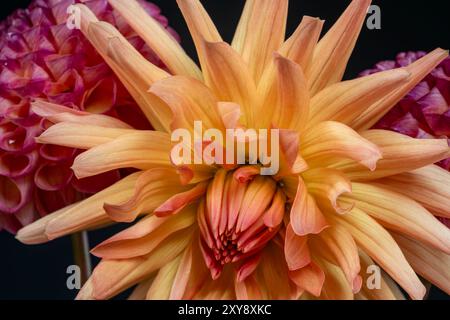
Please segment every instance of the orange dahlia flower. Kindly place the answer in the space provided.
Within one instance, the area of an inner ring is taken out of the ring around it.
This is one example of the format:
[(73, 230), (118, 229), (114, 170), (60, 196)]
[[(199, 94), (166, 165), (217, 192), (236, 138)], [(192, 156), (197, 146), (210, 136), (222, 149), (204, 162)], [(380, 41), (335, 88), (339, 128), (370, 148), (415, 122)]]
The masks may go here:
[[(137, 222), (129, 228), (97, 246), (92, 252), (102, 260), (78, 295), (79, 299), (106, 299), (138, 284), (131, 298), (166, 299), (404, 299), (400, 286), (412, 299), (422, 299), (427, 291), (417, 274), (450, 293), (450, 232), (435, 216), (450, 217), (450, 173), (432, 164), (450, 156), (447, 140), (419, 140), (394, 132), (369, 129), (449, 54), (440, 48), (407, 67), (382, 72), (350, 81), (341, 80), (366, 15), (370, 0), (354, 0), (329, 32), (319, 41), (323, 21), (306, 16), (291, 37), (285, 40), (288, 0), (248, 0), (232, 44), (226, 44), (198, 0), (177, 0), (197, 47), (201, 71), (176, 41), (132, 0), (109, 0), (111, 4), (159, 56), (173, 75), (145, 60), (112, 25), (99, 21), (84, 5), (77, 5), (82, 13), (82, 31), (110, 65), (136, 100), (157, 131), (141, 131), (123, 127), (115, 120), (103, 115), (81, 116), (67, 113), (60, 107), (37, 101), (33, 107), (46, 112), (57, 123), (39, 137), (40, 142), (87, 150), (75, 160), (73, 169), (77, 177), (83, 178), (120, 168), (135, 168), (139, 171), (86, 200), (56, 212), (21, 230), (17, 238), (25, 243), (41, 243), (81, 230), (96, 228), (115, 222)], [(178, 129), (194, 130), (194, 121), (201, 121), (205, 127), (223, 130), (237, 128), (280, 128), (280, 170), (273, 176), (259, 175), (262, 164), (220, 165), (193, 164), (175, 165), (171, 156), (172, 144), (171, 133)], [(380, 267), (378, 286), (372, 286), (370, 269), (375, 264)]]

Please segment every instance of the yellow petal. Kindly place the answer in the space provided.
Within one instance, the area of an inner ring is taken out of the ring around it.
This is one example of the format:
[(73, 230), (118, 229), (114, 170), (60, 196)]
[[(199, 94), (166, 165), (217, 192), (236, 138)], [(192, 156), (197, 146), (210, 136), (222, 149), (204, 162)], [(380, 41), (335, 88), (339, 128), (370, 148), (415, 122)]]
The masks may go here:
[(256, 87), (253, 79), (248, 69), (247, 65), (239, 54), (225, 42), (202, 42), (202, 46), (204, 54), (203, 70), (204, 70), (206, 84), (210, 87), (220, 101), (232, 102), (241, 106), (243, 119), (242, 124), (249, 127), (253, 127), (253, 120), (255, 116), (253, 111), (256, 95)]
[(91, 279), (80, 292), (78, 298), (88, 298), (100, 300), (111, 298), (123, 291), (144, 280), (155, 271), (159, 269), (177, 257), (189, 243), (193, 232), (189, 230), (181, 233), (176, 233), (161, 244), (151, 253), (147, 256), (122, 260), (102, 260), (97, 266), (92, 274)]
[(329, 121), (321, 123), (309, 130), (301, 137), (302, 145), (302, 154), (306, 161), (314, 167), (323, 167), (335, 162), (335, 158), (338, 157), (353, 159), (371, 170), (375, 169), (379, 160), (382, 155), (377, 145), (364, 138), (347, 126), (338, 122)]
[(367, 130), (374, 126), (381, 118), (421, 81), (436, 67), (445, 59), (448, 57), (448, 51), (437, 49), (405, 68), (411, 75), (407, 82), (402, 85), (390, 94), (385, 96), (382, 100), (377, 103), (372, 105), (361, 115), (350, 124), (352, 128), (359, 131), (363, 130)]
[(352, 289), (347, 280), (342, 270), (337, 266), (324, 260), (319, 260), (320, 265), (325, 275), (326, 282), (325, 280), (321, 293), (320, 298), (322, 300), (354, 300), (354, 295)]
[(342, 206), (342, 204), (338, 202), (340, 196), (346, 193), (351, 193), (352, 189), (351, 183), (344, 174), (337, 170), (325, 168), (319, 168), (306, 171), (302, 173), (302, 176), (305, 181), (308, 190), (315, 198), (318, 201), (319, 207), (323, 206), (324, 208), (333, 210), (340, 214), (344, 214), (351, 210), (354, 206)]
[(271, 60), (273, 52), (276, 52), (281, 46), (285, 38), (286, 22), (287, 18), (288, 4), (288, 0), (247, 0), (242, 16), (232, 43), (232, 47), (240, 54), (248, 64), (254, 79), (257, 84), (266, 66)]
[(307, 77), (310, 81), (311, 92), (313, 95), (330, 85), (340, 81), (344, 75), (345, 69), (365, 20), (368, 8), (371, 2), (370, 0), (353, 0), (350, 5), (335, 24), (319, 42), (314, 52), (313, 60), (311, 64), (311, 68), (306, 72)]
[(135, 130), (114, 128), (108, 128), (83, 124), (66, 122), (62, 122), (52, 126), (39, 136), (36, 140), (39, 143), (56, 145), (79, 149), (88, 149), (111, 142), (121, 136), (135, 132)]
[(80, 111), (60, 105), (47, 102), (43, 100), (38, 99), (32, 102), (31, 101), (32, 111), (38, 115), (53, 123), (57, 123), (64, 122), (73, 123), (96, 126), (108, 128), (131, 129), (129, 125), (118, 119), (109, 116)]
[(450, 218), (450, 175), (447, 171), (436, 165), (431, 165), (416, 170), (384, 178), (376, 181), (384, 187), (391, 190), (404, 195), (420, 203), (434, 214), (441, 217)]
[(357, 207), (373, 217), (386, 228), (400, 232), (427, 243), (436, 248), (445, 252), (450, 253), (450, 230), (419, 204), (413, 200), (400, 194), (389, 190), (375, 184), (371, 184), (353, 183), (353, 190), (352, 194), (343, 196), (340, 200), (346, 203), (354, 203)]
[(331, 120), (341, 122), (350, 126), (353, 121), (367, 109), (371, 106), (377, 103), (409, 79), (410, 73), (404, 69), (399, 69), (389, 70), (353, 80), (340, 82), (329, 86), (315, 95), (311, 101), (311, 112), (308, 126), (311, 128), (319, 122)]
[(313, 55), (313, 53), (320, 36), (324, 21), (317, 18), (313, 18), (308, 16), (304, 16), (299, 26), (293, 34), (281, 47), (278, 52), (282, 55), (296, 63), (304, 70), (307, 70), (311, 62)]
[(358, 181), (367, 181), (415, 170), (442, 160), (450, 156), (450, 148), (445, 139), (416, 139), (394, 132), (383, 130), (369, 130), (361, 133), (361, 136), (378, 146), (384, 158), (378, 161), (376, 171), (370, 172), (361, 166), (352, 161), (336, 162), (332, 166), (344, 172), (351, 180)]
[(93, 148), (79, 155), (75, 160), (72, 168), (78, 178), (85, 178), (117, 169), (128, 168), (133, 168), (142, 170), (146, 170), (157, 167), (171, 167), (170, 154), (171, 146), (169, 134), (155, 131), (134, 131), (133, 133), (122, 135), (110, 142)]
[(416, 272), (429, 281), (450, 295), (450, 255), (444, 253), (424, 244), (398, 234), (392, 233), (393, 236), (401, 248), (407, 259)]
[(358, 245), (366, 252), (398, 283), (404, 288), (413, 299), (423, 299), (426, 292), (425, 288), (406, 260), (399, 247), (389, 233), (374, 220), (363, 211), (355, 208), (351, 213), (339, 216), (333, 215), (326, 216), (335, 223), (344, 227), (350, 232)]
[(145, 300), (147, 295), (147, 293), (155, 277), (153, 275), (149, 277), (149, 279), (142, 282), (138, 285), (136, 287), (130, 295), (127, 300), (134, 301), (138, 301)]
[(146, 298), (148, 300), (168, 300), (170, 296), (170, 291), (180, 264), (181, 256), (174, 259), (167, 264), (162, 267), (158, 272), (154, 280), (147, 293)]
[(340, 266), (346, 278), (351, 290), (356, 293), (360, 288), (354, 286), (357, 282), (361, 268), (359, 259), (358, 248), (351, 234), (343, 227), (338, 225), (334, 225), (320, 233), (317, 237), (313, 237), (311, 245), (314, 251), (318, 250), (324, 258), (330, 262)]
[(133, 0), (108, 0), (115, 10), (120, 13), (136, 32), (160, 58), (173, 74), (191, 76), (202, 80), (201, 72), (196, 65), (183, 50), (181, 46), (157, 21), (144, 11), (137, 1)]
[(174, 117), (171, 129), (174, 130), (180, 128), (190, 129), (193, 133), (195, 121), (202, 121), (203, 129), (216, 128), (214, 129), (224, 130), (224, 128), (218, 108), (218, 101), (209, 88), (208, 88), (201, 82), (192, 78), (180, 76), (175, 76), (158, 81), (151, 86), (150, 91), (164, 101), (172, 110)]

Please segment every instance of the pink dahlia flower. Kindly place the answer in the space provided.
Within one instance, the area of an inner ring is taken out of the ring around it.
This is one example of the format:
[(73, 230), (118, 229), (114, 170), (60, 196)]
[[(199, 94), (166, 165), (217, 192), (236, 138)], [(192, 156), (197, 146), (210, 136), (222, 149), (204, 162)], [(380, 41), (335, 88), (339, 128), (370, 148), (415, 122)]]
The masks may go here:
[[(66, 26), (68, 6), (82, 1), (101, 19), (113, 24), (148, 60), (160, 67), (164, 67), (154, 53), (105, 0), (36, 0), (26, 9), (18, 10), (0, 24), (0, 228), (13, 233), (38, 218), (75, 202), (110, 185), (120, 179), (121, 172), (115, 171), (86, 179), (77, 179), (70, 168), (79, 150), (69, 148), (38, 144), (35, 140), (51, 123), (50, 119), (44, 120), (45, 110), (34, 110), (29, 103), (36, 99), (69, 107), (78, 114), (85, 112), (112, 116), (136, 128), (146, 128), (150, 126), (135, 102), (97, 52), (79, 30), (71, 30)], [(168, 22), (156, 5), (140, 1), (141, 6), (162, 25), (168, 29)], [(176, 37), (175, 32), (169, 31)]]
[[(416, 138), (447, 138), (450, 145), (450, 58), (447, 58), (407, 95), (387, 114), (375, 125), (375, 128), (392, 130)], [(361, 76), (368, 75), (382, 71), (406, 66), (425, 56), (426, 52), (406, 52), (408, 53), (399, 53), (395, 61), (384, 61), (379, 63), (372, 69), (364, 71)], [(450, 157), (437, 164), (450, 172)], [(450, 227), (450, 220), (443, 219), (446, 224)]]

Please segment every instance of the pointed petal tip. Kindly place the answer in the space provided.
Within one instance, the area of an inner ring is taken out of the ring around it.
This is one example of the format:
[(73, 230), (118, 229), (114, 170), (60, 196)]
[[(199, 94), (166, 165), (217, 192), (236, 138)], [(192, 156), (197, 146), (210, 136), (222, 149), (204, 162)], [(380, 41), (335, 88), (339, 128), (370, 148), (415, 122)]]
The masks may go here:
[(94, 289), (92, 279), (91, 281), (91, 277), (85, 284), (79, 292), (75, 299), (78, 300), (96, 300), (94, 296)]
[(45, 232), (46, 225), (46, 221), (39, 220), (34, 223), (27, 226), (18, 231), (17, 235), (15, 237), (18, 241), (24, 244), (29, 245), (33, 245), (42, 244), (50, 241)]

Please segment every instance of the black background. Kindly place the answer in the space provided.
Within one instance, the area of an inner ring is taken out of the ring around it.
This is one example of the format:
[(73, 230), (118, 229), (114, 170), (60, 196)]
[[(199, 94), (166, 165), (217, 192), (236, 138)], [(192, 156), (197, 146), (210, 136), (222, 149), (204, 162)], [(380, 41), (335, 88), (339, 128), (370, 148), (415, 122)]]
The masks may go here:
[[(398, 52), (410, 50), (422, 50), (429, 51), (437, 47), (450, 49), (450, 12), (448, 0), (411, 1), (407, 0), (382, 0), (373, 2), (381, 7), (382, 15), (382, 30), (371, 30), (364, 28), (348, 68), (346, 78), (353, 78), (361, 71), (381, 60), (394, 58)], [(66, 289), (66, 268), (73, 263), (71, 252), (71, 242), (69, 237), (39, 246), (25, 246), (18, 243), (13, 236), (4, 232), (0, 232), (0, 299), (72, 299), (77, 293)], [(326, 20), (325, 29), (329, 28), (348, 4), (350, 0), (291, 0), (288, 32), (292, 33), (303, 15), (316, 16)], [(244, 0), (203, 0), (204, 5), (216, 23), (225, 40), (231, 40), (243, 6)], [(183, 40), (183, 45), (192, 57), (196, 54), (185, 24), (174, 0), (153, 0), (162, 10), (165, 16), (169, 18), (171, 26), (178, 31)], [(11, 13), (14, 9), (26, 7), (31, 1), (25, 0), (15, 0), (10, 2), (0, 1), (1, 14), (2, 19)], [(115, 228), (90, 233), (91, 247), (115, 232)], [(437, 299), (449, 299), (445, 294), (433, 287), (430, 298)]]

